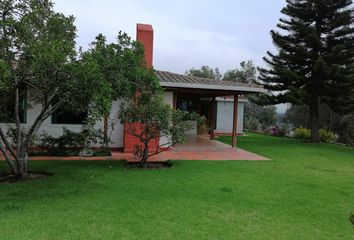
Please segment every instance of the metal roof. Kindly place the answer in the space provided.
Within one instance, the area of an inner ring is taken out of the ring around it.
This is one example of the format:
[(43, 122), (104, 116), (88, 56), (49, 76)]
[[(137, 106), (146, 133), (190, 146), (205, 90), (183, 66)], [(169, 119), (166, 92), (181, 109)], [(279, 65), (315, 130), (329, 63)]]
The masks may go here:
[(190, 76), (163, 71), (156, 71), (156, 74), (159, 80), (162, 87), (169, 88), (183, 88), (198, 89), (213, 90), (232, 91), (236, 91), (248, 93), (264, 93), (267, 91), (263, 87), (258, 85), (252, 84), (246, 84), (237, 82), (229, 81), (225, 81), (212, 79)]

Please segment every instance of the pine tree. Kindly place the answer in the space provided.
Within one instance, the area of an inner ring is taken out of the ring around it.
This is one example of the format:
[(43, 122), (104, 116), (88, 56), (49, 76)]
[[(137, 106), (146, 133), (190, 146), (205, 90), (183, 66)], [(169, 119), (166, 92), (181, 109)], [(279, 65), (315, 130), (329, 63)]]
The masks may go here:
[(334, 111), (341, 113), (348, 112), (354, 109), (354, 26), (354, 14), (352, 0), (287, 0), (287, 6), (281, 11), (285, 16), (279, 20), (278, 31), (272, 30), (271, 35), (278, 52), (277, 54), (267, 53), (268, 57), (263, 58), (270, 68), (259, 68), (260, 74), (259, 83), (272, 92), (272, 95), (263, 96), (262, 101), (268, 104), (289, 103), (308, 106), (310, 110), (311, 137), (313, 142), (319, 142), (319, 105), (324, 102)]

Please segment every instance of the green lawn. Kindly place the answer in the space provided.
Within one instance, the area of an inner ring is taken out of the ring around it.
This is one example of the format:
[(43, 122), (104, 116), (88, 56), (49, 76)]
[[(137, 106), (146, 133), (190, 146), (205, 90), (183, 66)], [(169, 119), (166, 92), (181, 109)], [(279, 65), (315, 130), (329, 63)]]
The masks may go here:
[[(354, 149), (326, 144), (314, 145), (293, 140), (256, 135), (239, 138), (240, 147), (268, 157), (273, 161), (255, 162), (232, 161), (228, 162), (211, 162), (175, 161), (173, 169), (163, 170), (125, 170), (120, 162), (33, 162), (29, 165), (34, 169), (54, 172), (55, 176), (43, 180), (14, 184), (0, 184), (0, 239), (137, 239), (257, 239), (268, 240), (304, 239), (335, 240), (354, 239), (354, 229), (347, 218), (350, 209), (354, 211)], [(5, 164), (0, 162), (0, 170), (5, 169)], [(230, 138), (221, 138), (221, 140), (230, 143)]]

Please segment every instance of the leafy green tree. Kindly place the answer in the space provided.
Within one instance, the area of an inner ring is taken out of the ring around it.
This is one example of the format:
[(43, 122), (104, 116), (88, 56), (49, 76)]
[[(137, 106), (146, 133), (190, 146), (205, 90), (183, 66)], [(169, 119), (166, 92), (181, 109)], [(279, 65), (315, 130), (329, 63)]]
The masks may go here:
[(228, 70), (224, 75), (222, 79), (224, 81), (232, 81), (249, 84), (255, 82), (256, 80), (257, 69), (252, 60), (248, 61), (244, 61), (240, 63), (240, 68), (232, 69), (234, 70)]
[[(79, 111), (87, 109), (88, 105), (96, 101), (103, 101), (102, 92), (108, 87), (102, 79), (103, 78), (97, 70), (97, 64), (93, 61), (84, 61), (77, 57), (75, 46), (76, 29), (74, 25), (74, 20), (72, 16), (67, 17), (54, 11), (52, 2), (47, 0), (16, 0), (5, 0), (0, 2), (0, 46), (1, 86), (0, 91), (1, 101), (7, 103), (14, 104), (14, 111), (9, 114), (14, 121), (16, 133), (16, 148), (14, 149), (8, 137), (0, 126), (0, 149), (6, 159), (12, 173), (23, 179), (28, 178), (28, 147), (44, 121), (54, 112), (61, 107), (71, 108)], [(40, 104), (41, 109), (33, 124), (27, 129), (22, 126), (20, 120), (20, 113), (21, 107), (20, 98), (24, 88), (29, 103)]]
[(222, 78), (222, 74), (220, 72), (218, 68), (213, 69), (208, 66), (203, 66), (199, 69), (197, 69), (193, 68), (189, 70), (186, 71), (186, 75), (198, 77), (212, 79), (220, 80)]
[[(325, 104), (321, 104), (319, 112), (320, 118), (320, 128), (328, 131), (335, 132), (338, 136), (338, 142), (350, 145), (354, 144), (354, 113), (344, 114), (340, 114), (336, 113), (329, 107)], [(294, 105), (289, 108), (284, 115), (283, 120), (286, 124), (291, 124), (295, 128), (309, 128), (309, 108), (306, 106), (296, 106)]]
[(260, 125), (261, 129), (251, 129), (252, 130), (265, 130), (277, 122), (277, 118), (276, 107), (274, 106), (260, 106), (253, 102), (251, 97), (249, 102), (245, 105), (245, 124), (246, 128), (253, 128), (257, 127), (258, 128), (258, 124)]
[(281, 12), (286, 16), (280, 19), (278, 27), (281, 31), (271, 31), (274, 44), (278, 50), (278, 54), (268, 53), (268, 57), (263, 58), (270, 68), (260, 68), (260, 82), (267, 89), (273, 92), (273, 95), (263, 96), (263, 102), (270, 104), (289, 103), (296, 105), (305, 105), (309, 107), (311, 138), (313, 142), (319, 142), (319, 127), (320, 123), (319, 108), (320, 104), (325, 103), (335, 112), (347, 112), (354, 108), (354, 69), (353, 65), (354, 57), (354, 49), (353, 6), (351, 0), (287, 0), (287, 5)]
[[(130, 85), (135, 83), (130, 79), (134, 79), (138, 71), (142, 69), (144, 58), (144, 51), (142, 45), (135, 41), (133, 41), (126, 33), (120, 32), (117, 37), (117, 42), (111, 43), (107, 43), (106, 37), (100, 34), (96, 37), (95, 41), (91, 43), (90, 49), (83, 53), (83, 60), (96, 62), (97, 66), (97, 69), (102, 76), (105, 82), (110, 85), (110, 91), (106, 91), (106, 95), (104, 95), (105, 102), (103, 105), (107, 111), (104, 118), (104, 135), (105, 147), (109, 144), (108, 125), (113, 129), (115, 124), (117, 123), (116, 118), (118, 113), (113, 114), (113, 119), (109, 119), (110, 112), (111, 108), (109, 107), (112, 102), (117, 100), (126, 95), (131, 95), (135, 93), (134, 91), (135, 87)], [(99, 116), (92, 121), (94, 122), (102, 116)], [(101, 93), (99, 96), (103, 96)]]
[[(184, 112), (179, 110), (174, 110), (164, 102), (163, 93), (158, 80), (153, 70), (148, 70), (142, 67), (133, 80), (135, 84), (133, 84), (135, 92), (122, 98), (122, 101), (119, 112), (119, 118), (121, 122), (127, 124), (127, 133), (137, 138), (140, 143), (135, 146), (134, 152), (135, 156), (139, 157), (141, 162), (142, 167), (147, 168), (148, 158), (174, 146), (175, 144), (184, 142), (185, 136), (185, 132), (189, 130), (192, 126), (191, 121), (196, 121), (201, 122), (206, 120), (195, 113)], [(169, 141), (161, 145), (159, 142), (154, 150), (149, 149), (149, 143), (159, 137), (166, 137)]]

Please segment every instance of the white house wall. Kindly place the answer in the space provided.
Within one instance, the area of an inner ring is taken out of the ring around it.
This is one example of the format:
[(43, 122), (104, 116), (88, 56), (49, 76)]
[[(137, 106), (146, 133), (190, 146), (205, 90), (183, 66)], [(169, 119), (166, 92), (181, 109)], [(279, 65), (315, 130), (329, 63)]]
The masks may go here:
[[(50, 135), (56, 137), (60, 137), (63, 133), (63, 129), (65, 128), (71, 131), (75, 132), (79, 132), (83, 129), (81, 124), (52, 124), (51, 116), (45, 120), (42, 125), (38, 132), (38, 134), (45, 132)], [(109, 147), (116, 148), (123, 148), (123, 133), (124, 129), (123, 125), (118, 122), (115, 126), (114, 130), (109, 129), (108, 134), (112, 133), (111, 138), (112, 142)], [(27, 109), (27, 118), (26, 116), (27, 123), (21, 125), (25, 128), (29, 129), (39, 114), (41, 110), (41, 105), (37, 104), (28, 104), (33, 107)], [(119, 106), (119, 102), (115, 101), (112, 105), (112, 110), (110, 115), (111, 119), (117, 114)], [(9, 127), (14, 126), (14, 124), (8, 123), (0, 123), (0, 125), (6, 134)], [(96, 123), (95, 129), (103, 129), (104, 124), (102, 120)]]
[[(216, 132), (221, 133), (232, 133), (233, 109), (233, 102), (229, 101), (217, 101), (217, 127)], [(82, 125), (78, 124), (53, 124), (50, 116), (49, 118), (44, 121), (38, 133), (45, 132), (52, 136), (57, 137), (63, 135), (63, 128), (69, 129), (71, 131), (76, 132), (80, 132), (82, 129)], [(109, 127), (108, 134), (111, 135), (111, 142), (110, 147), (115, 148), (124, 148), (124, 127), (118, 120), (113, 130)], [(40, 112), (41, 106), (37, 104), (33, 104), (33, 106), (27, 110), (27, 123), (22, 126), (28, 128), (32, 125), (35, 119)], [(243, 121), (244, 103), (240, 101), (239, 105), (238, 118), (238, 133), (243, 133)], [(115, 101), (112, 105), (112, 109), (110, 115), (110, 119), (115, 119), (119, 109), (119, 101)], [(164, 92), (164, 98), (165, 102), (173, 108), (173, 92)], [(0, 125), (6, 133), (9, 126), (13, 125), (15, 124), (0, 123)], [(103, 129), (103, 120), (96, 123), (95, 129)], [(164, 144), (168, 142), (168, 138), (162, 137), (160, 140), (160, 144)], [(194, 129), (193, 132), (197, 132)]]
[[(219, 133), (228, 133), (226, 134), (232, 133), (233, 125), (233, 107), (234, 103), (231, 101), (218, 101), (217, 104), (217, 115), (216, 132)], [(239, 101), (238, 106), (237, 133), (239, 134), (243, 134), (244, 109), (244, 103)]]

